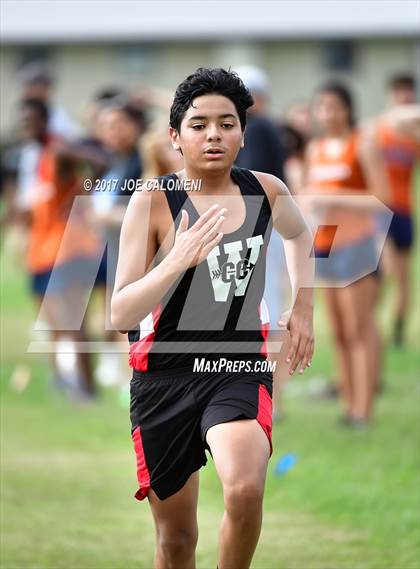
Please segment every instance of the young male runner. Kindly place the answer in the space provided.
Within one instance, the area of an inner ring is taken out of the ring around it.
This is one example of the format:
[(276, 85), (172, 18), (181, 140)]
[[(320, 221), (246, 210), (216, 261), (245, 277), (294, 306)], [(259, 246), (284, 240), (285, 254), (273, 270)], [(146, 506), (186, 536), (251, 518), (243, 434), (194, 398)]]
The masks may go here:
[[(253, 103), (252, 98), (237, 75), (222, 69), (199, 69), (178, 86), (170, 114), (172, 146), (183, 154), (185, 169), (157, 180), (167, 191), (142, 191), (133, 194), (123, 224), (111, 316), (115, 328), (130, 331), (130, 361), (134, 371), (131, 386), (132, 434), (137, 456), (139, 488), (135, 496), (140, 500), (148, 497), (156, 527), (157, 540), (155, 567), (194, 568), (197, 530), (198, 469), (206, 463), (205, 448), (211, 452), (223, 489), (225, 508), (220, 534), (218, 569), (249, 568), (261, 529), (263, 492), (268, 461), (271, 453), (271, 410), (272, 374), (263, 370), (266, 362), (265, 333), (261, 328), (260, 307), (264, 287), (265, 255), (272, 224), (283, 234), (295, 297), (289, 323), (292, 347), (288, 355), (291, 373), (310, 364), (314, 347), (312, 320), (312, 237), (296, 205), (282, 182), (274, 176), (232, 166), (243, 141), (247, 110)], [(171, 191), (176, 183), (191, 181), (201, 180), (201, 192)]]

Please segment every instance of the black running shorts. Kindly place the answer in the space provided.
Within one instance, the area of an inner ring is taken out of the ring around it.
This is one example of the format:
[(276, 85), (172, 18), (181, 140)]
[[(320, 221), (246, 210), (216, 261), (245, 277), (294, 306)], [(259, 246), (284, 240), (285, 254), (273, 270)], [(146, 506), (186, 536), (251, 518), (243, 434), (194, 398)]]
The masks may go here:
[(192, 473), (208, 462), (204, 450), (209, 449), (205, 438), (208, 429), (217, 424), (239, 419), (257, 419), (269, 439), (271, 456), (272, 450), (272, 374), (268, 372), (260, 373), (191, 373), (190, 367), (187, 371), (177, 370), (165, 372), (134, 372), (130, 387), (131, 394), (130, 411), (132, 434), (137, 460), (137, 474), (139, 486), (135, 496), (138, 500), (144, 499), (151, 487), (161, 500), (173, 495), (182, 488)]

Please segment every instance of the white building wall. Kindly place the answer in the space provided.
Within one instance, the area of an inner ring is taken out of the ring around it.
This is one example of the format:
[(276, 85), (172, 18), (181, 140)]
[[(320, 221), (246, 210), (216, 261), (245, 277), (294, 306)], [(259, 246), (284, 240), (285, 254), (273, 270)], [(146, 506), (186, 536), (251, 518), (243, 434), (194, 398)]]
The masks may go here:
[[(247, 42), (240, 40), (236, 42), (180, 42), (161, 44), (107, 44), (57, 45), (51, 49), (51, 63), (55, 73), (57, 83), (55, 97), (78, 122), (83, 123), (88, 102), (98, 89), (121, 84), (131, 86), (150, 83), (173, 92), (177, 84), (198, 66), (235, 66), (250, 63), (262, 66), (269, 74), (272, 86), (271, 109), (278, 116), (292, 100), (312, 97), (313, 89), (332, 74), (325, 66), (325, 42), (320, 40), (255, 41)], [(376, 38), (355, 40), (355, 63), (350, 73), (341, 74), (354, 89), (359, 103), (360, 114), (364, 116), (373, 114), (385, 105), (384, 84), (389, 76), (398, 71), (416, 71), (415, 41), (409, 38), (391, 39)], [(15, 110), (19, 95), (16, 73), (22, 59), (23, 47), (10, 45), (2, 47), (0, 62), (0, 135), (3, 140), (13, 128), (15, 121)]]

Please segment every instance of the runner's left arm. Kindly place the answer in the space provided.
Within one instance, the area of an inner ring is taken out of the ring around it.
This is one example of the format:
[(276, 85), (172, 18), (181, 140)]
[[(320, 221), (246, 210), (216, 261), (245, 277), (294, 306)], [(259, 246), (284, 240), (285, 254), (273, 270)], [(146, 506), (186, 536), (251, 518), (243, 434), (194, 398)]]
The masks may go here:
[(306, 367), (310, 365), (314, 349), (313, 313), (314, 259), (311, 255), (313, 243), (313, 236), (296, 202), (283, 182), (279, 179), (269, 174), (253, 172), (265, 190), (271, 205), (274, 229), (283, 236), (287, 266), (292, 288), (293, 301), (287, 325), (291, 338), (291, 347), (286, 360), (290, 365), (290, 375), (299, 367), (299, 373), (303, 373)]

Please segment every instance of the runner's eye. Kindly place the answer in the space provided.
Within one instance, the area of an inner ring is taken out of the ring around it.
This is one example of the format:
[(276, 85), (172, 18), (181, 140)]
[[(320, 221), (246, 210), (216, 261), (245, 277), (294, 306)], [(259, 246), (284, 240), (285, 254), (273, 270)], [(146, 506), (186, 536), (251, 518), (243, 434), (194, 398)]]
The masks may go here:
[(222, 124), (223, 128), (230, 129), (234, 127), (234, 125), (230, 123), (224, 123)]
[(192, 125), (192, 127), (194, 130), (201, 130), (203, 129), (205, 125), (203, 124), (196, 124)]

